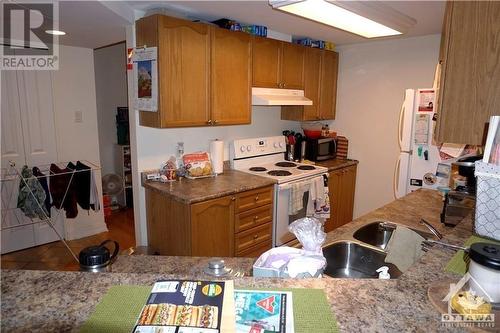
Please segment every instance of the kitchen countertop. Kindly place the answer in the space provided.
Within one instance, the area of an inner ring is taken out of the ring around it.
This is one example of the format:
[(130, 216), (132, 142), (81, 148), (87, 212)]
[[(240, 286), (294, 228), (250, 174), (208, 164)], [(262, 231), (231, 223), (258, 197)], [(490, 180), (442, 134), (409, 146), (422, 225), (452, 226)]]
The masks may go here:
[[(138, 256), (121, 256), (113, 266), (113, 273), (56, 272), (12, 270), (2, 270), (1, 301), (2, 329), (9, 332), (42, 331), (66, 331), (77, 330), (92, 312), (94, 308), (110, 286), (119, 284), (152, 285), (157, 279), (180, 278), (204, 278), (198, 274), (208, 258)], [(436, 332), (445, 330), (440, 323), (441, 316), (428, 301), (427, 290), (430, 283), (452, 278), (458, 280), (457, 276), (444, 272), (444, 267), (455, 252), (440, 248), (434, 247), (398, 279), (388, 280), (366, 279), (277, 279), (244, 277), (235, 279), (235, 287), (260, 287), (319, 288), (324, 289), (341, 331), (386, 332), (417, 331)], [(451, 243), (462, 244), (471, 234), (472, 226), (468, 218), (453, 229), (439, 225), (439, 212), (442, 204), (440, 196), (435, 191), (420, 190), (376, 210), (328, 234), (327, 243), (335, 240), (348, 238), (360, 225), (379, 220), (389, 220), (424, 230), (418, 223), (421, 216), (445, 233), (445, 239)], [(246, 258), (229, 258), (227, 265), (248, 273), (253, 260)], [(463, 331), (463, 328), (452, 328), (454, 332)]]
[[(271, 185), (275, 184), (275, 180), (268, 178), (254, 175), (226, 168), (223, 173), (215, 177), (206, 178), (202, 178), (194, 180), (185, 178), (169, 183), (165, 183), (150, 181), (144, 181), (143, 186), (148, 189), (154, 190), (171, 197), (178, 201), (189, 204), (203, 201)], [(356, 164), (359, 161), (351, 160), (346, 160), (335, 159), (317, 163), (318, 165), (327, 167), (330, 171)]]
[(173, 182), (165, 183), (149, 181), (145, 181), (143, 186), (148, 189), (154, 190), (169, 196), (178, 201), (189, 204), (203, 201), (220, 197), (275, 184), (275, 181), (269, 178), (257, 176), (231, 169), (224, 169), (224, 172), (214, 177), (195, 179), (182, 178)]
[(320, 166), (327, 167), (329, 171), (332, 171), (343, 168), (353, 165), (355, 165), (359, 163), (359, 161), (350, 159), (330, 159), (332, 160), (328, 160), (315, 163)]

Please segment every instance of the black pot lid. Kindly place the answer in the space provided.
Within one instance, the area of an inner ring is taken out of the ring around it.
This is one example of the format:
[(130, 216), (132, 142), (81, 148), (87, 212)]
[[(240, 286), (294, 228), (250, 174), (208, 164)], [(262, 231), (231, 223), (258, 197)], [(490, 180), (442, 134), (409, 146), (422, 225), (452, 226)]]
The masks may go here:
[(102, 246), (91, 246), (83, 249), (79, 254), (79, 259), (80, 265), (85, 266), (92, 266), (105, 264), (110, 258), (110, 251), (106, 247)]
[(500, 246), (495, 244), (485, 243), (475, 243), (471, 245), (469, 253), (470, 259), (477, 263), (489, 268), (500, 271)]

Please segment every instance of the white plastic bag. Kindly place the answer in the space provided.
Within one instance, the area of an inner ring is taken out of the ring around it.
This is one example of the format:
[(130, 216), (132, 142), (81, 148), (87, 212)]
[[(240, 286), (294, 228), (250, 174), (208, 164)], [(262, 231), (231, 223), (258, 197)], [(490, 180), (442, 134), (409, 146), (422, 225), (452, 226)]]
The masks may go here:
[(294, 233), (297, 238), (302, 245), (304, 250), (306, 254), (313, 254), (322, 255), (322, 246), (326, 238), (326, 234), (323, 230), (323, 226), (321, 221), (313, 217), (306, 217), (297, 220), (290, 224), (288, 228), (290, 232)]

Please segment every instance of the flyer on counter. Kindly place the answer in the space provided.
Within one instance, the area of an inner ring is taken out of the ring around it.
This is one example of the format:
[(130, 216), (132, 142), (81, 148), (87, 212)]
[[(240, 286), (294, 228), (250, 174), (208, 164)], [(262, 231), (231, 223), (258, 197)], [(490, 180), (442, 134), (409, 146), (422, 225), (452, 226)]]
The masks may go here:
[(157, 62), (157, 47), (150, 47), (148, 48), (136, 48), (134, 53), (135, 75), (134, 93), (136, 108), (141, 111), (147, 111), (156, 112), (158, 109), (158, 85)]
[(233, 281), (206, 281), (184, 280), (167, 280), (155, 282), (146, 304), (142, 309), (132, 333), (204, 333), (235, 332), (234, 292)]
[(267, 291), (249, 290), (234, 290), (236, 318), (236, 332), (241, 333), (294, 333), (294, 328), (292, 292)]

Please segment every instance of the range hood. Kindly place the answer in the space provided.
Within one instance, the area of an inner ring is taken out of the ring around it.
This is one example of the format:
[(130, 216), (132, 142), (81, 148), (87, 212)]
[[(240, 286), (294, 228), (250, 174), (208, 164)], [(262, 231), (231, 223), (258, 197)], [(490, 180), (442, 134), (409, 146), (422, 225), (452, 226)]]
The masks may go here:
[(263, 105), (267, 106), (276, 105), (313, 105), (312, 101), (304, 96), (304, 90), (282, 89), (266, 88), (262, 88), (252, 87), (252, 105)]

